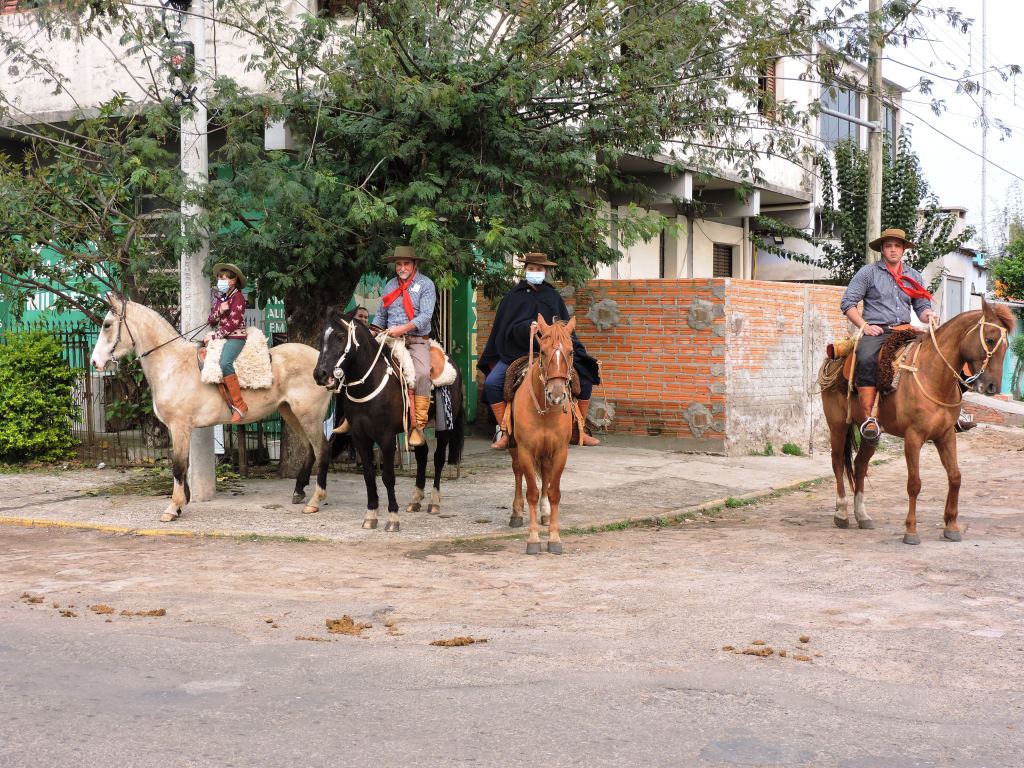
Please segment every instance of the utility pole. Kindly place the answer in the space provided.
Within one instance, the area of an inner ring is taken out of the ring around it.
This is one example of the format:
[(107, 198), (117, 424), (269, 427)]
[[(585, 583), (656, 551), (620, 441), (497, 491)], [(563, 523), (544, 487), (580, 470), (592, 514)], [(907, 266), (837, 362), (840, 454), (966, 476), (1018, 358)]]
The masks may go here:
[[(866, 223), (866, 244), (877, 237), (881, 231), (883, 129), (882, 122), (882, 49), (881, 0), (869, 0), (869, 28), (870, 34), (868, 64), (868, 121), (875, 125), (869, 130), (868, 143), (868, 193)], [(865, 244), (865, 264), (879, 261), (880, 255)]]
[(987, 103), (988, 99), (987, 78), (987, 0), (982, 1), (982, 86), (981, 117), (982, 139), (981, 190), (981, 248), (985, 255), (988, 255), (987, 182), (987, 144), (988, 120)]
[[(179, 94), (182, 104), (180, 134), (181, 168), (190, 188), (204, 186), (208, 180), (208, 133), (204, 78), (206, 30), (203, 10), (204, 0), (192, 0), (190, 4), (179, 0), (179, 10), (190, 9), (188, 28), (193, 48), (193, 60), (191, 68), (185, 61), (185, 70), (193, 69), (192, 82), (183, 82), (184, 93)], [(192, 329), (204, 324), (211, 308), (210, 283), (203, 270), (209, 253), (208, 233), (202, 232), (196, 251), (188, 252), (183, 248), (180, 259), (180, 298), (182, 330)], [(190, 446), (188, 480), (193, 501), (211, 500), (215, 493), (214, 429), (207, 427), (193, 431)], [(182, 205), (183, 227), (202, 214), (202, 208), (183, 201)]]

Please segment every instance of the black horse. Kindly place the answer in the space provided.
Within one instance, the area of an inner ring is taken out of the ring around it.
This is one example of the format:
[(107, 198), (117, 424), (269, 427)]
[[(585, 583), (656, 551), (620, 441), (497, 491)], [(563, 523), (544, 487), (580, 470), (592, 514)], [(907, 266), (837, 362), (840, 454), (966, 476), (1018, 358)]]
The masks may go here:
[[(391, 532), (400, 530), (395, 484), (394, 460), (398, 436), (404, 431), (403, 397), (402, 390), (406, 386), (401, 375), (390, 362), (389, 350), (349, 313), (331, 310), (321, 336), (320, 351), (313, 377), (318, 385), (340, 390), (352, 440), (359, 455), (367, 490), (367, 512), (362, 528), (376, 528), (379, 501), (373, 457), (374, 442), (381, 449), (381, 474), (388, 496), (389, 518), (384, 530)], [(434, 454), (434, 485), (428, 510), (432, 514), (440, 514), (440, 479), (445, 462), (456, 465), (460, 462), (464, 441), (464, 406), (461, 375), (457, 374), (455, 383), (435, 389), (435, 410), (439, 402), (445, 410), (443, 420), (450, 428), (437, 431), (437, 444)], [(424, 495), (428, 447), (426, 443), (414, 449), (417, 467), (415, 495), (407, 507), (407, 512), (419, 512)]]

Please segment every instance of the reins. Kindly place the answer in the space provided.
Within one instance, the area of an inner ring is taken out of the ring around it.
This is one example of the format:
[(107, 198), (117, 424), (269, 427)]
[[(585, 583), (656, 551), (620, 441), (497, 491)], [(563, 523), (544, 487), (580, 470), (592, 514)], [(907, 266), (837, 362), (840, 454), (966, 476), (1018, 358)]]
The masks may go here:
[[(118, 326), (114, 341), (111, 350), (115, 350), (119, 345), (121, 338), (122, 327), (126, 329), (131, 340), (133, 349), (137, 348), (137, 342), (127, 321), (127, 308), (129, 301), (123, 298), (121, 311), (118, 314)], [(178, 332), (176, 336), (156, 346), (141, 354), (137, 353), (137, 359), (141, 359), (169, 344), (180, 339), (183, 339), (190, 343), (194, 341), (196, 333), (206, 327), (207, 323), (205, 321), (200, 325), (184, 333)]]
[[(341, 382), (340, 387), (345, 390), (346, 398), (353, 403), (364, 403), (374, 399), (382, 392), (389, 380), (390, 376), (394, 375), (392, 367), (387, 364), (384, 375), (380, 383), (370, 394), (363, 397), (353, 397), (349, 392), (349, 388), (361, 385), (368, 379), (375, 369), (386, 344), (386, 335), (381, 333), (378, 349), (366, 373), (359, 379), (350, 383)], [(348, 336), (346, 346), (334, 367), (335, 378), (341, 379), (340, 372), (343, 376), (341, 366), (349, 352), (354, 348), (359, 348), (360, 344), (356, 338), (355, 321), (347, 322)]]
[[(529, 343), (529, 354), (527, 371), (532, 370), (534, 353), (534, 339), (538, 332), (538, 328), (536, 324), (532, 324), (531, 329)], [(539, 415), (545, 415), (549, 412), (550, 407), (541, 408), (540, 404), (538, 401), (532, 381), (527, 381), (532, 401)], [(544, 390), (548, 381), (544, 368), (543, 359), (543, 355), (538, 356), (538, 366), (542, 389)], [(555, 354), (565, 354), (562, 350), (561, 343), (554, 350)], [(553, 379), (565, 378), (566, 382), (566, 387), (569, 388), (569, 373), (564, 377), (553, 377)], [(563, 403), (563, 411), (566, 409)], [(570, 371), (572, 366), (568, 366)]]

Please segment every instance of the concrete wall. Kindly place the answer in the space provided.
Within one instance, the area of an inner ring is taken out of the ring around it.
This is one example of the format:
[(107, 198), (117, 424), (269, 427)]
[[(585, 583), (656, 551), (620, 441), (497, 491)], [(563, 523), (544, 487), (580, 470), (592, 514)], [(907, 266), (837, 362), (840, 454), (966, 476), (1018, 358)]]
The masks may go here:
[[(608, 432), (629, 435), (657, 435), (676, 439), (680, 449), (743, 455), (771, 443), (777, 452), (785, 442), (793, 442), (806, 451), (827, 449), (824, 427), (814, 381), (827, 343), (846, 332), (846, 322), (837, 309), (842, 289), (830, 286), (788, 285), (733, 279), (592, 280), (579, 290), (564, 289), (567, 303), (576, 313), (579, 338), (602, 365), (602, 385), (595, 389), (593, 408), (607, 404), (615, 411)], [(481, 352), (493, 321), (493, 309), (478, 296), (478, 342)]]

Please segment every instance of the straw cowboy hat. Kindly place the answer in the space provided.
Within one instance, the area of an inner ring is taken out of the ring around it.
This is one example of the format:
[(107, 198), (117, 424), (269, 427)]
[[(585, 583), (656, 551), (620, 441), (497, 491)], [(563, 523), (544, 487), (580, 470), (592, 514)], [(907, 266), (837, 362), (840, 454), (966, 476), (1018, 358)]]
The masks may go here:
[(385, 259), (386, 262), (391, 263), (401, 260), (409, 260), (418, 261), (421, 259), (417, 255), (415, 249), (411, 246), (396, 246), (393, 254)]
[(214, 265), (212, 269), (211, 274), (215, 277), (222, 271), (233, 273), (237, 280), (237, 288), (240, 290), (244, 288), (246, 283), (246, 276), (238, 266), (232, 263), (221, 262)]
[(895, 239), (901, 241), (906, 249), (912, 249), (918, 247), (914, 243), (907, 239), (905, 231), (898, 228), (888, 228), (883, 231), (879, 237), (869, 243), (869, 245), (872, 250), (880, 252), (883, 242), (888, 239)]
[(541, 252), (531, 252), (524, 254), (523, 261), (524, 265), (531, 265), (549, 267), (553, 267), (557, 266), (555, 262), (550, 261), (545, 253)]

